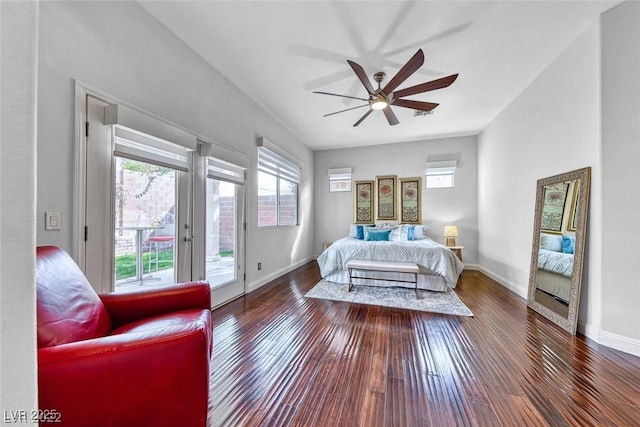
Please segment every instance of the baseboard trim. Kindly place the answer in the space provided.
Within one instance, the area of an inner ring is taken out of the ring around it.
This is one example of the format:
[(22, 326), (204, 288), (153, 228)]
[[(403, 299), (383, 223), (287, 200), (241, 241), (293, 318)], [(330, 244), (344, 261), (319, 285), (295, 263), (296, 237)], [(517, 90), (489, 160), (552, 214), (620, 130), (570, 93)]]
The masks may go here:
[[(577, 330), (590, 339), (601, 345), (608, 347), (640, 357), (640, 341), (601, 330), (594, 326), (587, 323), (578, 322)], [(503, 277), (478, 264), (478, 270), (508, 289), (519, 295), (527, 300), (528, 289), (523, 290), (518, 287)]]
[(511, 282), (505, 278), (482, 266), (477, 264), (477, 270), (481, 272), (521, 297), (527, 300), (528, 294), (528, 289), (523, 289)]
[(640, 357), (640, 341), (605, 331), (599, 329), (589, 324), (578, 322), (578, 331), (599, 344), (607, 347)]
[(315, 259), (314, 255), (306, 258), (288, 266), (284, 267), (265, 276), (247, 285), (247, 293), (250, 293), (256, 290), (283, 275), (288, 273), (301, 266)]

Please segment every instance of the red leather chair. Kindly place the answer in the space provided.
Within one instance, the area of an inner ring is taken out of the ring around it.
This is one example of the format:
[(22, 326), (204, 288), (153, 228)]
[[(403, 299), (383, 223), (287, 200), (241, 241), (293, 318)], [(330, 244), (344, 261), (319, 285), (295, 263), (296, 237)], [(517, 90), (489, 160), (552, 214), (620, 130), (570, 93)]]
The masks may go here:
[(206, 281), (184, 283), (166, 287), (97, 295), (71, 257), (59, 248), (48, 246), (37, 248), (37, 319), (39, 406), (42, 411), (49, 410), (66, 426), (118, 427), (131, 426), (206, 426), (209, 390), (209, 366), (212, 347), (212, 328), (210, 306), (210, 287)]

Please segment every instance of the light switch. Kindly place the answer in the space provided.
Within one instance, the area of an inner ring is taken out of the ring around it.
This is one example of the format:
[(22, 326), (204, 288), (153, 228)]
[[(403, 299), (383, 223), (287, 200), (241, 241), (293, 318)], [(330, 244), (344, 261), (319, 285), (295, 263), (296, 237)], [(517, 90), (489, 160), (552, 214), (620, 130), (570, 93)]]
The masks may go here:
[(45, 212), (45, 230), (61, 230), (61, 213), (59, 212)]

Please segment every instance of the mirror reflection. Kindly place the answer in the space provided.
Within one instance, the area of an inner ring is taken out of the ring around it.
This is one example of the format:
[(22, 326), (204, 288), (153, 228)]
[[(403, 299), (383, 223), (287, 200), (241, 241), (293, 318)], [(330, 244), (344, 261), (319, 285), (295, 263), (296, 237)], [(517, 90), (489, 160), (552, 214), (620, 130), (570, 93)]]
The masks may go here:
[(583, 263), (584, 242), (587, 216), (588, 194), (590, 182), (590, 167), (539, 180), (537, 190), (528, 305), (533, 309), (575, 335), (576, 322)]

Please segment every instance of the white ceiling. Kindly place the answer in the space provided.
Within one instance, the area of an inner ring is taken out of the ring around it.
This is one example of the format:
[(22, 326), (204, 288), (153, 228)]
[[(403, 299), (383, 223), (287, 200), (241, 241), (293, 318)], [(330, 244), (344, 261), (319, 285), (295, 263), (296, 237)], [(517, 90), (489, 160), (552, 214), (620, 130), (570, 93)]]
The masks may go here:
[[(339, 1), (163, 1), (139, 2), (143, 7), (313, 150), (410, 141), (447, 136), (478, 134), (544, 70), (569, 44), (598, 19), (599, 14), (618, 3), (609, 1)], [(351, 126), (367, 111), (363, 108), (323, 118), (324, 114), (363, 104), (359, 101), (311, 93), (324, 91), (366, 98), (366, 92), (345, 60), (350, 59), (360, 64), (370, 77), (377, 71), (386, 72), (388, 81), (419, 48), (424, 49), (425, 64), (397, 89), (457, 73), (460, 77), (448, 88), (413, 96), (408, 99), (440, 103), (431, 116), (414, 117), (413, 110), (392, 106), (401, 124), (390, 127), (381, 111), (375, 111), (357, 127)]]

